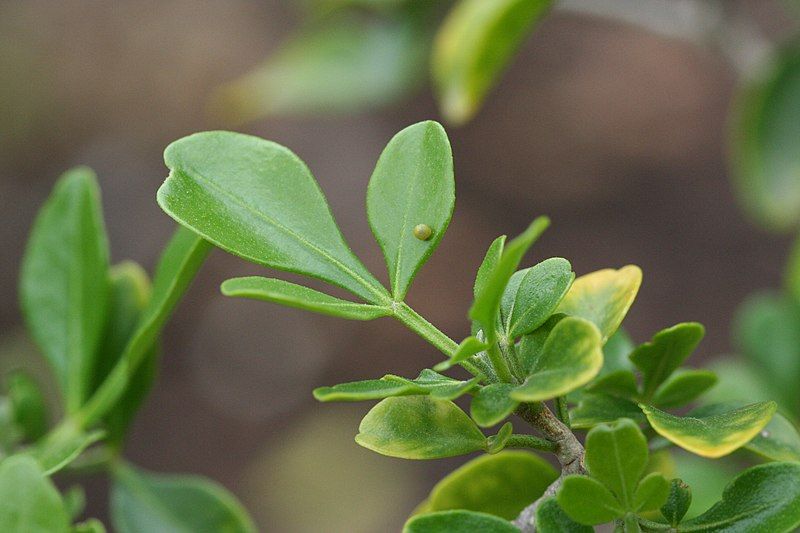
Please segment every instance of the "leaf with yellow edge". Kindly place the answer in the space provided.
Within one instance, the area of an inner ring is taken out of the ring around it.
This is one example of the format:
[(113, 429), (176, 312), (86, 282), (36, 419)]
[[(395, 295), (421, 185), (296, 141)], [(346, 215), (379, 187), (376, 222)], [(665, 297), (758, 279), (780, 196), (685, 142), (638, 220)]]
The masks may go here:
[(743, 446), (759, 433), (769, 422), (777, 408), (776, 402), (755, 403), (723, 413), (700, 417), (678, 417), (643, 404), (639, 404), (650, 424), (657, 433), (679, 446), (703, 457), (716, 458), (724, 456)]
[(642, 274), (641, 269), (634, 265), (628, 265), (618, 270), (610, 269), (604, 269), (577, 278), (555, 312), (580, 317), (593, 322), (601, 332), (604, 343), (618, 329), (634, 300), (641, 284)]

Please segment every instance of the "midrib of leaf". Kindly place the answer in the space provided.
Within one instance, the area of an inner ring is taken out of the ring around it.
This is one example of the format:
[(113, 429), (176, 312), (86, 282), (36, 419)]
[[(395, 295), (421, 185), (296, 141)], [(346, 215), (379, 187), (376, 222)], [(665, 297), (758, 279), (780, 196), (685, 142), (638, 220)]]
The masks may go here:
[[(408, 226), (408, 220), (412, 196), (416, 188), (418, 174), (420, 163), (416, 162), (414, 172), (415, 179), (410, 180), (405, 196), (406, 200), (396, 256), (394, 273), (391, 285), (394, 298), (404, 295), (399, 295), (399, 278), (401, 267), (401, 262), (404, 239)], [(423, 144), (426, 138), (423, 135)]]
[[(191, 169), (201, 181), (228, 198), (235, 204), (255, 216), (274, 226), (321, 256), (352, 278), (377, 297), (380, 303), (388, 304), (389, 301), (384, 293), (378, 290), (366, 280), (330, 254), (302, 236), (290, 228), (280, 223), (271, 217), (257, 210), (250, 206), (236, 195), (229, 193), (224, 189), (195, 169)], [(186, 173), (176, 168), (175, 172), (181, 173), (185, 179), (192, 179)], [(340, 232), (339, 233), (340, 238), (343, 238)]]
[[(83, 294), (80, 288), (81, 284), (80, 277), (86, 266), (83, 261), (84, 253), (70, 253), (68, 263), (68, 274), (67, 278), (69, 301), (75, 304), (72, 310), (66, 309), (68, 319), (65, 325), (66, 330), (65, 334), (69, 347), (65, 355), (65, 364), (68, 377), (66, 385), (67, 411), (73, 413), (79, 409), (83, 400), (83, 391), (81, 385), (81, 376), (83, 372), (82, 350), (83, 338), (83, 332), (80, 324), (83, 317)], [(80, 231), (68, 226), (68, 232), (69, 240), (73, 248), (79, 240)], [(79, 221), (78, 226), (82, 228), (82, 221), (80, 215), (80, 206), (78, 206), (77, 213)], [(72, 216), (76, 208), (71, 202)]]
[(619, 450), (616, 438), (613, 438), (612, 443), (614, 457), (617, 467), (616, 471), (619, 478), (623, 493), (622, 495), (624, 508), (627, 510), (631, 507), (628, 496), (629, 490), (624, 476), (622, 473), (623, 469)]

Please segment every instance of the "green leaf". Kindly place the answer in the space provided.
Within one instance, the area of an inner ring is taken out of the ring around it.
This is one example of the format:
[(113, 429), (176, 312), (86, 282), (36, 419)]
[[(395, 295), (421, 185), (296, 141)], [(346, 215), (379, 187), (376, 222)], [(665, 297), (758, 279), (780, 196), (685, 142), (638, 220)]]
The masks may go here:
[(461, 342), (449, 360), (440, 363), (433, 367), (435, 371), (443, 371), (448, 369), (489, 347), (483, 342), (475, 336), (469, 336)]
[(145, 472), (130, 465), (121, 464), (115, 468), (111, 496), (110, 514), (115, 530), (121, 533), (136, 533), (146, 531), (182, 531), (198, 533), (223, 531), (231, 533), (256, 532), (256, 528), (246, 511), (232, 494), (217, 484), (197, 476), (162, 475)]
[[(441, 125), (433, 121), (425, 121), (410, 126), (397, 133), (389, 142), (380, 157), (370, 180), (367, 192), (367, 212), (370, 226), (382, 250), (388, 269), (393, 298), (397, 301), (403, 300), (411, 283), (420, 267), (424, 264), (442, 239), (452, 216), (455, 200), (455, 187), (453, 169), (452, 153), (447, 135)], [(415, 235), (414, 228), (421, 224), (426, 225), (433, 232), (425, 241)]]
[(671, 480), (669, 487), (669, 493), (666, 501), (660, 510), (665, 519), (674, 527), (678, 525), (686, 514), (690, 506), (692, 499), (692, 493), (690, 487), (681, 480), (676, 478)]
[(366, 448), (384, 455), (408, 459), (430, 459), (462, 455), (486, 448), (486, 438), (472, 420), (457, 406), (449, 401), (438, 400), (423, 396), (386, 398), (370, 410), (360, 424), (356, 442)]
[(416, 516), (410, 519), (403, 528), (403, 533), (452, 533), (456, 531), (490, 533), (519, 533), (520, 530), (507, 521), (492, 515), (461, 510), (444, 511)]
[(620, 418), (628, 418), (642, 423), (646, 420), (640, 408), (634, 402), (601, 394), (583, 394), (579, 404), (570, 413), (571, 427), (578, 429), (584, 429), (591, 428), (599, 424), (612, 422)]
[(527, 251), (549, 225), (551, 221), (546, 217), (539, 217), (520, 235), (511, 241), (503, 249), (502, 254), (486, 278), (469, 311), (469, 317), (482, 325), (488, 343), (495, 342), (495, 328), (501, 299), (509, 280), (516, 270), (522, 258)]
[(355, 303), (337, 298), (303, 286), (277, 279), (271, 279), (260, 277), (246, 277), (226, 280), (221, 287), (222, 293), (227, 296), (247, 298), (271, 302), (286, 306), (353, 320), (370, 320), (391, 315), (393, 311), (389, 307)]
[(235, 133), (218, 131), (198, 133), (173, 142), (165, 151), (164, 159), (170, 170), (169, 176), (158, 192), (158, 202), (165, 212), (210, 242), (247, 260), (273, 268), (315, 277), (346, 289), (372, 303), (387, 303), (387, 292), (350, 250), (334, 220), (325, 198), (306, 165), (293, 153), (280, 145), (256, 137)]
[(602, 375), (619, 370), (631, 370), (633, 366), (629, 358), (630, 353), (634, 350), (634, 345), (628, 334), (621, 327), (608, 339), (603, 348), (604, 358), (604, 364), (599, 375)]
[(723, 413), (699, 417), (680, 417), (669, 414), (647, 405), (640, 405), (650, 424), (656, 432), (681, 447), (703, 457), (716, 458), (729, 454), (747, 443), (764, 428), (772, 417), (777, 407), (775, 402), (759, 402)]
[(740, 201), (754, 220), (766, 228), (777, 231), (785, 231), (796, 226), (800, 218), (800, 188), (797, 177), (799, 163), (797, 158), (800, 115), (800, 107), (797, 103), (800, 95), (800, 56), (795, 45), (776, 54), (770, 69), (763, 69), (760, 76), (746, 85), (735, 102), (731, 144), (733, 182)]
[(716, 384), (719, 380), (714, 372), (707, 370), (699, 370), (690, 369), (675, 371), (657, 390), (652, 400), (654, 405), (664, 408), (683, 406), (694, 400)]
[(349, 12), (315, 25), (284, 42), (266, 61), (244, 76), (225, 85), (216, 94), (212, 102), (212, 110), (228, 123), (241, 123), (263, 117), (349, 113), (385, 105), (402, 98), (419, 85), (424, 73), (429, 36), (424, 17), (402, 16), (365, 18)]
[(512, 414), (518, 405), (518, 402), (512, 399), (509, 395), (515, 385), (504, 383), (494, 383), (481, 388), (477, 394), (473, 397), (470, 408), (470, 413), (472, 417), (479, 426), (486, 427), (492, 426), (500, 422)]
[(583, 318), (595, 324), (602, 333), (604, 343), (612, 335), (617, 331), (635, 298), (641, 283), (642, 275), (640, 268), (631, 264), (618, 270), (608, 269), (600, 270), (577, 278), (555, 312)]
[(96, 519), (90, 519), (83, 522), (73, 525), (69, 533), (106, 533), (106, 529), (100, 521)]
[(74, 485), (63, 491), (62, 498), (65, 507), (71, 520), (76, 520), (84, 513), (86, 505), (86, 496), (83, 487), (79, 485)]
[(697, 323), (682, 323), (669, 328), (665, 329), (656, 334), (651, 341), (638, 346), (630, 356), (631, 360), (643, 374), (643, 394), (646, 401), (650, 401), (658, 388), (691, 354), (702, 339), (705, 333), (704, 327)]
[(800, 305), (787, 296), (768, 293), (754, 295), (745, 301), (737, 312), (733, 325), (734, 343), (745, 357), (754, 363), (754, 367), (764, 376), (769, 384), (770, 398), (778, 398), (781, 404), (786, 406), (796, 413), (800, 412), (800, 398), (797, 393), (797, 383), (800, 378)]
[(324, 402), (343, 401), (348, 402), (381, 399), (396, 396), (425, 394), (425, 390), (409, 381), (404, 382), (382, 379), (375, 379), (339, 384), (329, 387), (321, 387), (314, 390), (313, 395), (319, 401)]
[[(110, 279), (111, 284), (108, 316), (100, 348), (100, 354), (94, 374), (92, 392), (99, 387), (122, 357), (126, 347), (137, 327), (152, 294), (151, 284), (145, 271), (134, 262), (124, 262), (111, 268)], [(108, 440), (116, 446), (120, 446), (135, 415), (151, 388), (157, 372), (158, 347), (155, 341), (148, 351), (144, 361), (132, 375), (125, 392), (114, 407), (104, 418)]]
[(36, 441), (46, 433), (48, 428), (48, 413), (44, 398), (38, 384), (28, 375), (21, 371), (14, 371), (6, 379), (6, 388), (10, 404), (13, 421), (22, 431), (25, 438), (28, 442)]
[(558, 314), (552, 316), (541, 326), (532, 332), (522, 337), (516, 347), (516, 353), (521, 374), (526, 376), (531, 374), (541, 355), (548, 338), (553, 329), (559, 321), (567, 316), (562, 314)]
[(524, 270), (518, 286), (511, 295), (512, 301), (506, 320), (506, 336), (510, 339), (515, 339), (522, 335), (532, 332), (543, 324), (551, 315), (565, 295), (573, 281), (575, 276), (568, 261), (561, 258), (550, 258), (534, 266)]
[(679, 531), (762, 531), (766, 532), (791, 531), (800, 525), (800, 463), (770, 463), (749, 468), (739, 475), (723, 490), (722, 499), (710, 509), (701, 515), (680, 525)]
[(596, 479), (579, 475), (568, 475), (563, 481), (562, 485), (557, 494), (558, 504), (571, 519), (579, 523), (587, 525), (595, 525), (609, 522), (625, 514), (624, 510), (612, 492)]
[[(476, 376), (469, 380), (465, 381), (457, 380), (443, 375), (429, 369), (423, 369), (417, 378), (412, 381), (416, 386), (421, 388), (429, 394), (432, 398), (443, 400), (454, 400), (476, 388), (478, 384), (483, 378), (483, 376)], [(399, 379), (395, 376), (387, 375), (382, 379)]]
[(504, 449), (513, 433), (513, 426), (511, 422), (506, 422), (496, 434), (487, 438), (487, 448), (486, 452), (489, 454), (496, 454)]
[(587, 392), (604, 394), (628, 400), (635, 399), (638, 395), (638, 389), (635, 374), (629, 370), (616, 370), (599, 376), (586, 388)]
[(0, 463), (0, 524), (4, 533), (68, 533), (70, 523), (68, 514), (56, 488), (40, 469), (39, 465), (31, 458), (23, 455), (8, 457)]
[(60, 384), (68, 413), (74, 413), (86, 399), (89, 392), (97, 349), (104, 322), (108, 292), (108, 245), (102, 218), (99, 189), (93, 171), (84, 167), (78, 167), (64, 174), (59, 180), (49, 198), (39, 212), (31, 232), (21, 267), (20, 294), (22, 310), (29, 330), (52, 367)]
[(478, 269), (473, 289), (473, 294), (475, 298), (482, 292), (491, 275), (502, 256), (507, 236), (503, 235), (496, 238), (489, 247), (481, 264)]
[(191, 283), (211, 248), (210, 244), (186, 228), (178, 228), (165, 248), (155, 271), (152, 295), (139, 320), (136, 330), (130, 338), (121, 357), (119, 362), (80, 413), (79, 422), (87, 426), (105, 415), (124, 395), (131, 388), (135, 374), (141, 365), (148, 365), (148, 357), (154, 357), (153, 347), (168, 318)]
[(593, 533), (594, 529), (589, 526), (583, 525), (573, 521), (559, 506), (555, 497), (548, 497), (541, 501), (536, 510), (536, 531), (539, 533)]
[(794, 424), (777, 411), (768, 424), (751, 440), (744, 447), (749, 450), (763, 457), (775, 461), (800, 461), (800, 434)]
[(614, 493), (625, 510), (635, 511), (634, 492), (647, 463), (649, 454), (646, 439), (635, 423), (629, 419), (621, 419), (614, 423), (595, 426), (587, 435), (585, 461), (590, 474)]
[(453, 471), (435, 485), (427, 500), (426, 512), (461, 509), (486, 513), (510, 520), (514, 518), (530, 503), (541, 497), (545, 490), (559, 475), (547, 461), (527, 451), (510, 451), (506, 450), (494, 455), (484, 455), (470, 461)]
[(773, 386), (765, 380), (761, 374), (747, 361), (731, 357), (725, 357), (713, 361), (707, 365), (708, 369), (714, 372), (719, 378), (718, 384), (706, 394), (702, 401), (709, 403), (717, 403), (734, 401), (746, 398), (750, 401), (767, 401), (773, 399), (776, 395)]
[(694, 518), (707, 510), (716, 503), (724, 489), (741, 471), (741, 464), (732, 456), (719, 459), (710, 459), (698, 456), (678, 448), (674, 448), (670, 451), (673, 464), (672, 469), (664, 473), (668, 475), (673, 475), (681, 479), (691, 487), (691, 503), (685, 519)]
[(634, 496), (633, 510), (637, 512), (659, 509), (666, 501), (670, 493), (670, 484), (661, 473), (653, 472), (644, 477), (639, 483)]
[(596, 376), (602, 365), (602, 343), (599, 330), (591, 323), (578, 317), (567, 317), (558, 322), (547, 338), (541, 354), (535, 363), (531, 374), (524, 383), (513, 390), (511, 396), (514, 400), (529, 402), (546, 400), (563, 395), (587, 383)]
[(47, 475), (57, 472), (79, 457), (87, 448), (103, 439), (106, 431), (98, 430), (87, 432), (81, 430), (71, 423), (64, 423), (50, 433), (32, 449), (31, 454), (38, 462)]
[(474, 116), (484, 99), (528, 34), (538, 21), (542, 19), (552, 4), (551, 0), (503, 0), (488, 2), (484, 0), (461, 0), (450, 12), (441, 26), (435, 39), (431, 62), (434, 82), (439, 98), (441, 110), (447, 120), (457, 124), (465, 123)]

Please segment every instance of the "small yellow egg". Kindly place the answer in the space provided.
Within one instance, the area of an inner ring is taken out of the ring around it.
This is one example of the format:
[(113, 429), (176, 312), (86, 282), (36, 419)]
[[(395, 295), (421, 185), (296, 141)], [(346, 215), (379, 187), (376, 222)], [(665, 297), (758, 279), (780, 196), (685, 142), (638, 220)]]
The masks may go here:
[(413, 235), (418, 239), (424, 241), (428, 240), (433, 234), (433, 230), (428, 225), (424, 224), (419, 224), (413, 227)]

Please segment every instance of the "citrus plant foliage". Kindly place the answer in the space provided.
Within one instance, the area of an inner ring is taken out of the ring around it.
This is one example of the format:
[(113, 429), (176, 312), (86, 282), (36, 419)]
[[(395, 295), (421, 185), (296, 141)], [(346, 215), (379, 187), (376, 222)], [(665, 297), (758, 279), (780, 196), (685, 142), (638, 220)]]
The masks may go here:
[(200, 477), (149, 473), (123, 460), (127, 431), (154, 381), (159, 355), (159, 337), (162, 329), (203, 262), (211, 246), (189, 230), (180, 227), (164, 249), (152, 281), (142, 267), (131, 261), (110, 264), (99, 190), (94, 174), (88, 168), (76, 168), (62, 176), (36, 218), (22, 263), (20, 285), (21, 306), (30, 334), (51, 366), (59, 391), (63, 415), (52, 425), (42, 390), (30, 376), (18, 371), (5, 378), (4, 396), (0, 396), (0, 530), (12, 532), (105, 532), (104, 525), (95, 519), (82, 520), (85, 499), (80, 485), (73, 485), (61, 495), (52, 481), (55, 476), (73, 484), (77, 475), (101, 471), (109, 474), (111, 486), (110, 513), (115, 532), (169, 531), (248, 532), (256, 530), (245, 510), (226, 489)]
[[(320, 401), (377, 401), (364, 417), (355, 438), (360, 445), (386, 456), (422, 460), (481, 453), (439, 483), (404, 526), (407, 532), (470, 531), (588, 531), (595, 525), (613, 522), (620, 531), (792, 531), (800, 522), (800, 436), (791, 420), (777, 413), (773, 400), (707, 403), (687, 412), (686, 408), (718, 383), (715, 373), (685, 366), (704, 334), (703, 326), (689, 321), (658, 331), (650, 341), (635, 347), (620, 327), (636, 297), (643, 275), (632, 265), (576, 276), (566, 258), (550, 258), (526, 267), (522, 260), (550, 223), (542, 216), (515, 238), (499, 237), (490, 244), (476, 274), (473, 303), (467, 312), (472, 334), (457, 343), (404, 302), (415, 276), (440, 243), (451, 218), (455, 200), (452, 156), (446, 132), (435, 122), (421, 122), (398, 132), (381, 154), (367, 189), (367, 219), (386, 260), (389, 284), (385, 287), (350, 250), (335, 222), (325, 197), (305, 164), (287, 148), (255, 137), (223, 131), (198, 133), (170, 144), (164, 156), (171, 173), (157, 194), (160, 206), (175, 220), (203, 240), (254, 263), (320, 280), (353, 294), (349, 300), (276, 278), (254, 277), (231, 279), (221, 285), (225, 295), (261, 300), (354, 320), (397, 319), (440, 351), (439, 361), (416, 376), (386, 375), (319, 388), (313, 394)], [(692, 489), (674, 475), (670, 456), (677, 451), (710, 460), (735, 454), (746, 462), (754, 451), (763, 461), (736, 476), (709, 507), (691, 514)], [(561, 469), (555, 470), (536, 453), (553, 454)], [(511, 424), (528, 426), (518, 433)]]

